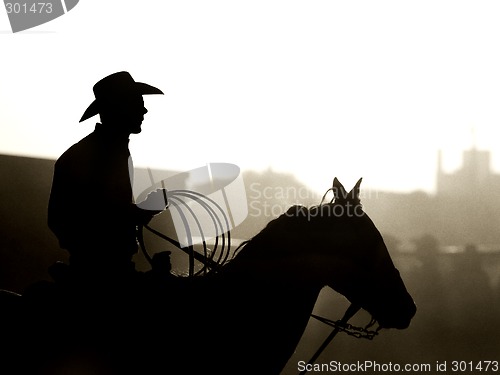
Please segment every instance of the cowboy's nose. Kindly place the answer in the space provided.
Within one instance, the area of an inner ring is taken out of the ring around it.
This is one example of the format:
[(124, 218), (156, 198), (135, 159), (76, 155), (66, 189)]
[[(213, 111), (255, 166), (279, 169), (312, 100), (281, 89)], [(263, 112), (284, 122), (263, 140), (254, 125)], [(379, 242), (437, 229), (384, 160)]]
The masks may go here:
[(148, 112), (148, 111), (144, 106), (143, 110), (143, 114), (149, 113)]

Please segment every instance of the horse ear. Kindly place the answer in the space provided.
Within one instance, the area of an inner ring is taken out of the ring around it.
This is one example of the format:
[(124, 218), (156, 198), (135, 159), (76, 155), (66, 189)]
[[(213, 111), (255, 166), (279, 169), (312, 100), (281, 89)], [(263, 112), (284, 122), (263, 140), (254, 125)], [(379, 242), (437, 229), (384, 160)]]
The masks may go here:
[(355, 185), (351, 191), (350, 190), (349, 196), (354, 200), (359, 200), (360, 187), (361, 181), (362, 183), (362, 178), (360, 178)]
[(347, 197), (347, 193), (344, 187), (336, 177), (335, 176), (332, 187), (333, 194), (334, 192), (334, 197), (336, 200), (340, 199), (344, 199)]

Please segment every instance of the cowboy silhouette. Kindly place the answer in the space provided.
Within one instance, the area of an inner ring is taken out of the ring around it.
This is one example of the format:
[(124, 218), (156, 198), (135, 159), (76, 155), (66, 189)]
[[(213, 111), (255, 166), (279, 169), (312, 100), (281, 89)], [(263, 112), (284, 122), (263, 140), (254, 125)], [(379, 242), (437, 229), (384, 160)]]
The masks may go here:
[(138, 248), (136, 233), (138, 225), (147, 223), (167, 206), (166, 195), (162, 188), (150, 193), (144, 202), (136, 204), (133, 197), (131, 180), (133, 168), (128, 146), (130, 134), (139, 134), (147, 110), (144, 105), (143, 95), (164, 93), (159, 89), (144, 83), (136, 82), (128, 72), (122, 71), (110, 75), (97, 82), (93, 88), (95, 99), (86, 110), (80, 120), (81, 122), (99, 114), (101, 122), (96, 124), (94, 131), (72, 146), (61, 155), (55, 164), (48, 209), (48, 225), (59, 240), (60, 247), (69, 251), (69, 267), (71, 274), (80, 276), (84, 279), (98, 281), (120, 280), (135, 273), (135, 265), (132, 259)]

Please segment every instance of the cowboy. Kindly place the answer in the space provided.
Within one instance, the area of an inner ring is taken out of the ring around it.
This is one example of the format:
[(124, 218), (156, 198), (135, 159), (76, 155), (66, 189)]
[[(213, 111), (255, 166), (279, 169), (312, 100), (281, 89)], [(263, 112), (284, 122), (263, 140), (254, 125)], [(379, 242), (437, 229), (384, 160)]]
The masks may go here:
[(69, 253), (69, 267), (73, 273), (88, 279), (102, 281), (119, 280), (135, 272), (135, 265), (132, 259), (138, 248), (136, 233), (138, 225), (147, 223), (168, 205), (165, 192), (160, 189), (150, 193), (142, 205), (134, 202), (131, 179), (133, 168), (128, 146), (130, 134), (139, 134), (147, 110), (144, 105), (143, 95), (156, 94), (164, 94), (160, 89), (144, 83), (136, 82), (128, 72), (122, 71), (110, 75), (97, 82), (93, 88), (95, 99), (86, 110), (80, 120), (80, 123), (98, 114), (101, 122), (96, 124), (94, 131), (66, 150), (55, 163), (53, 179), (48, 208), (48, 225), (57, 237), (61, 248), (66, 249)]

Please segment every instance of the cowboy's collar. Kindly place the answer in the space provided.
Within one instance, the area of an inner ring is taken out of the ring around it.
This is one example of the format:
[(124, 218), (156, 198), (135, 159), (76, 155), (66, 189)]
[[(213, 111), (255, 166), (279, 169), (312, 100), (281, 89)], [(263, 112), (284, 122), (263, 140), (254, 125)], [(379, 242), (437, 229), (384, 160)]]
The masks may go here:
[(96, 123), (94, 132), (100, 137), (104, 139), (107, 143), (111, 144), (120, 145), (128, 145), (129, 141), (128, 135), (124, 136), (120, 134), (118, 134), (109, 127), (100, 123)]

